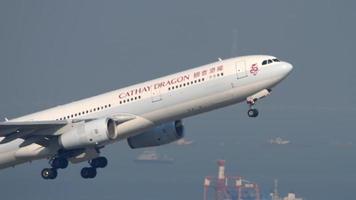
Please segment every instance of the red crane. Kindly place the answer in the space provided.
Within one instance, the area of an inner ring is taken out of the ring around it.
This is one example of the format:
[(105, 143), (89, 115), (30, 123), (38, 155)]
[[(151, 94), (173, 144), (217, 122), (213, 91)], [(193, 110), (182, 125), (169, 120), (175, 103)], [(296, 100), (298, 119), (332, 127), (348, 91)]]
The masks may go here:
[(260, 200), (260, 192), (259, 187), (256, 183), (252, 183), (246, 180), (239, 176), (225, 176), (225, 160), (218, 160), (218, 177), (209, 176), (205, 177), (204, 184), (204, 200), (213, 199), (208, 195), (213, 195), (215, 200)]

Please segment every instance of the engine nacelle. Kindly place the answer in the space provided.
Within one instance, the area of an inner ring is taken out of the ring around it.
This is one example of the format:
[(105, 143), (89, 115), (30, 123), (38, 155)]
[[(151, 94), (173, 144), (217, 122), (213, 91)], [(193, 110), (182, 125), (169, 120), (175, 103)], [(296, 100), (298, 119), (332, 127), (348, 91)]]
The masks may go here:
[(113, 119), (107, 118), (102, 118), (104, 119), (99, 119), (87, 122), (80, 124), (76, 127), (71, 129), (67, 132), (63, 134), (59, 137), (59, 145), (65, 149), (74, 149), (86, 147), (97, 146), (116, 138), (116, 125)]
[(156, 146), (167, 144), (180, 139), (183, 138), (184, 134), (184, 128), (183, 124), (181, 120), (177, 120), (177, 121), (172, 122), (161, 125), (154, 128), (138, 135), (131, 137), (130, 136), (127, 140), (129, 145), (132, 149)]

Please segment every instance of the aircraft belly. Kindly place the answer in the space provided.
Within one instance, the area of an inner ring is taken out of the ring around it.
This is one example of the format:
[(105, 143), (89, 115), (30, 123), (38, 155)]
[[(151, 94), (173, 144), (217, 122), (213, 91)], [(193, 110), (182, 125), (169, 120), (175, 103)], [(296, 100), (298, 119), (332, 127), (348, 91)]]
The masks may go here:
[(20, 159), (16, 158), (15, 153), (17, 151), (9, 151), (11, 152), (6, 152), (0, 153), (0, 169), (2, 169), (17, 165), (23, 163), (24, 163), (30, 160), (31, 159)]
[[(18, 149), (20, 145), (24, 140), (22, 139), (16, 139), (12, 141), (7, 143), (1, 144), (0, 145), (0, 155), (4, 152), (14, 151)], [(0, 138), (0, 140), (1, 142), (3, 138)]]
[(34, 143), (21, 148), (19, 147), (22, 142), (23, 144), (24, 139), (18, 139), (11, 142), (0, 145), (0, 169), (2, 169), (20, 164), (26, 162), (47, 157), (49, 155), (53, 154), (52, 150), (46, 147), (43, 147), (39, 145)]

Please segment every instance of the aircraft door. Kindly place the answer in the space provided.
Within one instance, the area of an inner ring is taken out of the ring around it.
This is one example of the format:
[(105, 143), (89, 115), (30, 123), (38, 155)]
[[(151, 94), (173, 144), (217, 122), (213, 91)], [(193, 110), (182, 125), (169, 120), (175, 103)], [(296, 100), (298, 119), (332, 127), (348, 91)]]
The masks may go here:
[(244, 78), (248, 76), (246, 69), (246, 62), (244, 61), (239, 61), (235, 63), (236, 72), (237, 76), (237, 80), (238, 79)]
[(156, 88), (158, 89), (153, 89), (151, 93), (151, 97), (152, 103), (161, 101), (162, 100), (162, 96), (160, 90), (160, 88)]

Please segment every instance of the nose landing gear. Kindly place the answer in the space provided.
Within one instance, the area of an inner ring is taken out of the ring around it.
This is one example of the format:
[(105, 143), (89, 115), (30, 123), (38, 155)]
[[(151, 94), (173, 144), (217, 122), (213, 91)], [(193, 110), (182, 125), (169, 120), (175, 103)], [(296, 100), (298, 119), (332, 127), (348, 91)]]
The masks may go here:
[(255, 101), (253, 100), (247, 100), (247, 104), (249, 105), (249, 110), (247, 112), (248, 116), (253, 118), (257, 117), (259, 113), (257, 109), (255, 107), (254, 109)]
[(249, 105), (249, 109), (247, 113), (249, 117), (254, 118), (258, 116), (259, 115), (259, 111), (255, 108), (254, 107), (255, 104), (257, 100), (261, 99), (269, 95), (271, 91), (271, 89), (265, 89), (253, 95), (248, 97), (246, 100), (247, 104)]
[(253, 118), (258, 116), (259, 113), (257, 109), (253, 108), (250, 108), (247, 113), (249, 117), (253, 117)]

